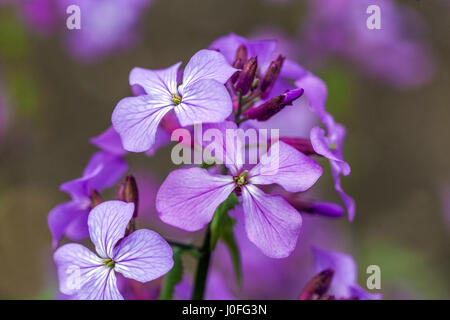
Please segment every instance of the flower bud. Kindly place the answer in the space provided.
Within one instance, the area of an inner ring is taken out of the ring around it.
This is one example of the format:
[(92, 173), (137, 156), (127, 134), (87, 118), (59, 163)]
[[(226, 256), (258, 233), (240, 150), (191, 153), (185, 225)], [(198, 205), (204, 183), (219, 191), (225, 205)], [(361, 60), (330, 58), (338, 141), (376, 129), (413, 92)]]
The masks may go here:
[[(334, 273), (334, 271), (330, 268), (324, 270), (312, 278), (306, 285), (300, 295), (298, 299), (301, 300), (316, 300), (321, 299), (323, 295), (327, 292), (331, 283)], [(331, 297), (332, 296), (326, 296)]]
[(130, 202), (134, 203), (135, 206), (133, 214), (133, 218), (137, 218), (138, 208), (138, 204), (139, 200), (137, 184), (135, 178), (131, 175), (130, 175), (126, 177), (126, 179), (123, 191), (123, 198), (125, 202)]
[(97, 190), (92, 190), (90, 197), (91, 204), (91, 208), (93, 208), (103, 202), (104, 200), (101, 195)]
[(257, 57), (251, 57), (245, 64), (236, 81), (235, 86), (236, 90), (239, 90), (241, 93), (243, 95), (247, 94), (252, 85), (252, 84), (254, 80), (257, 68)]
[(261, 93), (261, 97), (262, 99), (266, 99), (269, 95), (280, 73), (283, 63), (285, 59), (286, 58), (281, 55), (279, 55), (276, 60), (272, 61), (267, 70), (261, 83), (261, 88), (260, 86)]
[(310, 140), (306, 138), (290, 137), (280, 137), (278, 140), (283, 142), (289, 145), (306, 155), (317, 155), (312, 145)]
[(260, 121), (266, 121), (279, 112), (287, 105), (289, 105), (296, 99), (300, 97), (303, 93), (303, 89), (296, 89), (287, 92), (283, 94), (270, 99), (266, 102), (261, 105), (254, 108), (249, 109), (243, 114), (250, 119), (254, 119)]
[(305, 213), (324, 216), (332, 218), (338, 218), (344, 215), (344, 209), (339, 205), (334, 203), (322, 202), (310, 202), (298, 199), (299, 198), (292, 198), (288, 197), (287, 200), (291, 205), (299, 211)]
[(247, 49), (245, 45), (240, 45), (237, 50), (236, 53), (234, 61), (232, 65), (234, 68), (238, 69), (242, 69), (247, 60)]

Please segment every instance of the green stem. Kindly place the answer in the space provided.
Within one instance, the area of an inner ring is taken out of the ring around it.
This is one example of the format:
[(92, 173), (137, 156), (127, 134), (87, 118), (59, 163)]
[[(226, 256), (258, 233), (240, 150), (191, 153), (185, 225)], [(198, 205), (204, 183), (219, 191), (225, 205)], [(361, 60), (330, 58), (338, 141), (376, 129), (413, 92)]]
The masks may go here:
[(236, 112), (235, 115), (234, 119), (237, 124), (239, 120), (242, 112), (242, 95), (239, 91), (237, 94), (238, 98), (238, 107)]
[(204, 294), (206, 283), (209, 267), (211, 254), (210, 249), (211, 236), (210, 225), (208, 225), (206, 233), (203, 244), (201, 248), (201, 253), (198, 264), (195, 277), (194, 285), (192, 293), (192, 300), (201, 300), (204, 298)]
[(201, 250), (197, 246), (190, 244), (181, 243), (176, 241), (168, 240), (166, 238), (167, 243), (172, 246), (178, 247), (183, 249), (194, 250)]

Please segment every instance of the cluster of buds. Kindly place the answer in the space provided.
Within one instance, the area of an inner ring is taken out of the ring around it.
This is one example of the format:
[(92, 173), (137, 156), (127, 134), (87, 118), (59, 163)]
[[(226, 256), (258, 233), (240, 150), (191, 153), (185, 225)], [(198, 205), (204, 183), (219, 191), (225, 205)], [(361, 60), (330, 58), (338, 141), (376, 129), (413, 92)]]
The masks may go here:
[[(269, 99), (271, 93), (275, 83), (279, 77), (285, 58), (284, 56), (280, 55), (274, 60), (273, 60), (263, 75), (258, 65), (258, 56), (248, 57), (248, 52), (245, 45), (240, 45), (237, 50), (232, 66), (240, 70), (233, 75), (230, 80), (234, 91), (239, 98), (239, 103), (245, 107), (237, 112), (239, 117), (242, 110), (245, 119), (254, 119), (260, 121), (266, 121), (283, 109), (285, 106), (290, 105), (303, 94), (303, 89), (294, 89)], [(253, 103), (261, 99), (266, 101), (259, 106), (253, 107)]]

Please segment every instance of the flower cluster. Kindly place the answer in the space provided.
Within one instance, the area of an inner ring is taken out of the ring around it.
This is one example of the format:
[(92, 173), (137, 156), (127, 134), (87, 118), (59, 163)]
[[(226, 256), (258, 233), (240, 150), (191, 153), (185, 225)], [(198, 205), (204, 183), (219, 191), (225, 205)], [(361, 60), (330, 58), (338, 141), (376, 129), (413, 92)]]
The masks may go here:
[[(179, 259), (164, 239), (153, 231), (135, 229), (135, 220), (138, 216), (139, 193), (134, 178), (130, 176), (119, 186), (117, 200), (103, 201), (101, 191), (116, 184), (128, 167), (123, 158), (129, 152), (144, 152), (150, 157), (159, 147), (169, 143), (180, 129), (189, 131), (199, 126), (215, 132), (213, 142), (207, 145), (204, 139), (180, 142), (192, 152), (208, 152), (214, 159), (201, 165), (176, 169), (168, 175), (156, 194), (156, 211), (164, 223), (189, 232), (206, 229), (204, 244), (201, 248), (189, 244), (169, 243), (181, 250), (201, 251), (199, 265), (209, 265), (209, 257), (219, 239), (226, 243), (236, 260), (236, 271), (239, 275), (239, 254), (233, 234), (234, 219), (227, 213), (234, 207), (242, 208), (246, 236), (266, 257), (283, 258), (289, 256), (295, 249), (302, 225), (301, 213), (338, 217), (343, 215), (344, 209), (336, 204), (320, 201), (306, 200), (301, 194), (313, 187), (324, 172), (319, 162), (326, 158), (330, 164), (335, 189), (342, 199), (351, 221), (355, 212), (354, 201), (342, 190), (340, 177), (349, 175), (350, 167), (343, 157), (345, 130), (325, 109), (327, 90), (322, 80), (278, 52), (276, 41), (251, 41), (233, 34), (215, 40), (209, 48), (198, 51), (181, 70), (181, 61), (165, 69), (151, 70), (137, 67), (130, 71), (129, 83), (134, 95), (118, 102), (111, 116), (112, 126), (99, 136), (90, 140), (102, 150), (93, 155), (81, 178), (63, 184), (60, 189), (71, 196), (71, 201), (58, 205), (49, 213), (49, 224), (56, 247), (63, 236), (76, 241), (90, 236), (98, 256), (79, 244), (67, 244), (57, 249), (54, 256), (58, 269), (61, 292), (82, 299), (122, 299), (116, 284), (115, 272), (122, 273), (125, 277), (142, 282), (150, 281), (168, 272)], [(247, 143), (246, 132), (256, 128), (274, 128), (271, 122), (275, 117), (283, 119), (285, 109), (302, 107), (303, 100), (325, 128), (313, 124), (309, 136), (277, 136), (267, 140), (258, 137), (256, 147), (265, 146), (254, 163), (246, 162), (246, 153), (255, 146)], [(207, 272), (199, 270), (193, 289), (193, 298), (202, 298)], [(165, 295), (173, 291), (173, 285), (180, 281), (172, 280), (173, 275), (170, 271), (161, 293)], [(78, 276), (78, 283), (74, 282), (73, 273)]]

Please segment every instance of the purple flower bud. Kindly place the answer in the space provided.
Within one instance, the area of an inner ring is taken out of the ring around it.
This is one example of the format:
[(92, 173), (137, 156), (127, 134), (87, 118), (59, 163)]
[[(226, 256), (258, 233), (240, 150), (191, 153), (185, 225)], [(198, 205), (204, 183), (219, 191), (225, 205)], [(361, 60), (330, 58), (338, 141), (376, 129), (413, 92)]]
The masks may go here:
[(272, 61), (267, 70), (261, 83), (261, 97), (262, 99), (266, 99), (269, 95), (280, 73), (283, 63), (285, 59), (286, 58), (281, 55), (279, 55), (276, 60)]
[[(306, 285), (300, 295), (298, 299), (301, 300), (314, 300), (321, 299), (324, 294), (328, 291), (330, 285), (333, 278), (334, 272), (331, 268), (324, 270), (312, 278)], [(326, 296), (329, 297), (331, 296)]]
[(91, 193), (90, 197), (91, 203), (91, 208), (93, 208), (100, 204), (100, 203), (104, 202), (103, 198), (100, 193), (96, 190), (93, 190)]
[(296, 99), (300, 97), (303, 93), (303, 89), (295, 89), (282, 94), (271, 99), (261, 105), (254, 108), (249, 109), (243, 114), (250, 119), (254, 119), (260, 121), (266, 121), (279, 112), (287, 105), (289, 105)]
[(135, 179), (132, 175), (128, 175), (126, 179), (123, 190), (123, 201), (127, 202), (131, 202), (134, 203), (134, 207), (133, 218), (136, 218), (138, 213), (138, 206), (139, 198), (137, 184)]
[(289, 145), (306, 155), (317, 155), (311, 143), (310, 139), (305, 138), (293, 137), (280, 137), (279, 140), (284, 142)]
[(240, 45), (242, 46), (239, 46), (236, 52), (235, 59), (232, 65), (234, 68), (238, 69), (242, 69), (247, 60), (247, 49), (245, 45)]
[(257, 62), (257, 57), (251, 57), (245, 64), (237, 79), (235, 84), (235, 88), (240, 91), (242, 95), (243, 95), (247, 94), (253, 83), (258, 65)]
[(344, 215), (344, 209), (339, 205), (334, 203), (322, 202), (313, 202), (302, 200), (297, 198), (287, 197), (287, 201), (295, 208), (301, 212), (329, 217), (334, 218), (338, 218)]

